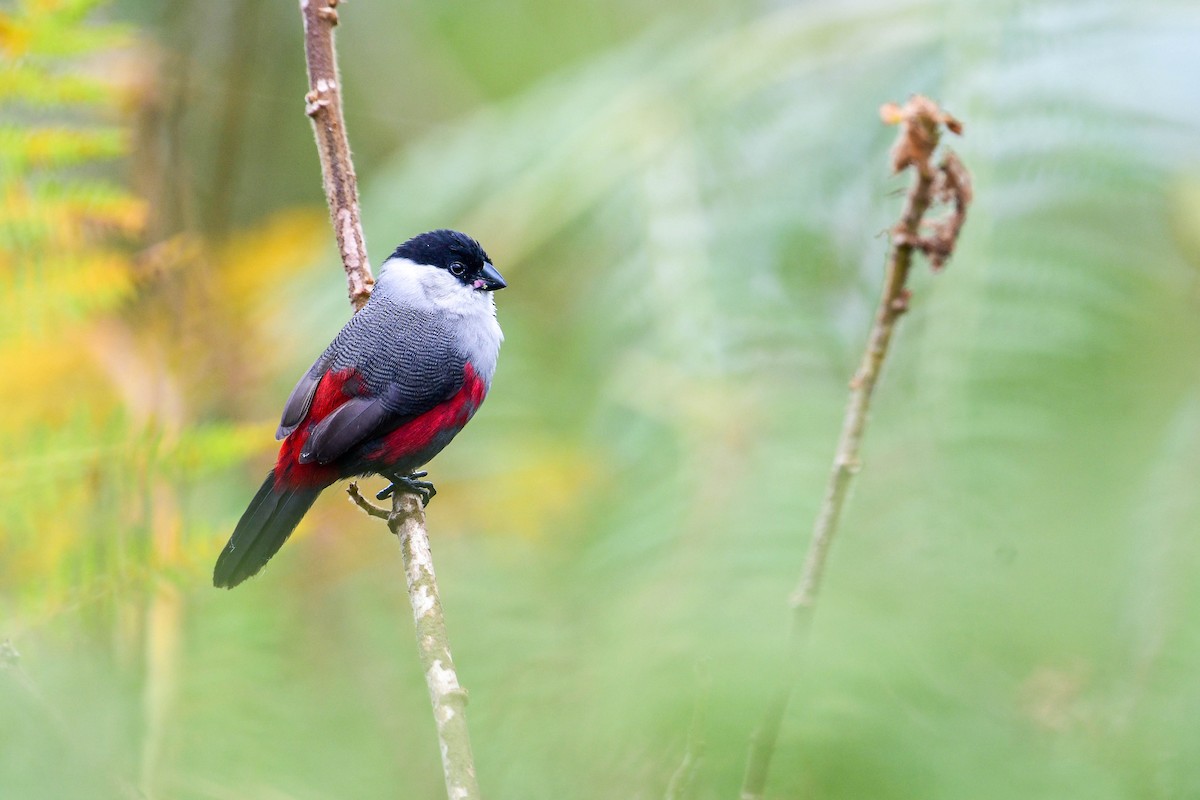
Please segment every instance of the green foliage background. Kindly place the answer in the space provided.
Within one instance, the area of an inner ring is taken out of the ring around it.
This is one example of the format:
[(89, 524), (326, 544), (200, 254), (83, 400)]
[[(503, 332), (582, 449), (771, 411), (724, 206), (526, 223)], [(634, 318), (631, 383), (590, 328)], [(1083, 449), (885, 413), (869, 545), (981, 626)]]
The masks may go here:
[[(889, 177), (879, 104), (925, 92), (967, 124), (955, 148), (975, 176), (976, 198), (958, 253), (943, 275), (920, 272), (874, 407), (860, 475), (831, 561), (814, 633), (811, 668), (785, 722), (770, 789), (774, 798), (1171, 798), (1200, 796), (1200, 639), (1192, 622), (1200, 611), (1200, 95), (1200, 12), (1192, 2), (930, 2), (577, 4), (354, 1), (342, 6), (339, 47), (370, 248), (376, 264), (403, 238), (430, 227), (457, 226), (479, 237), (511, 284), (497, 299), (507, 338), (492, 396), (468, 430), (431, 466), (440, 491), (429, 521), (484, 793), (490, 797), (659, 798), (682, 755), (701, 670), (711, 674), (698, 798), (736, 797), (748, 735), (767, 699), (769, 671), (839, 428), (848, 379), (862, 349), (903, 180)], [(349, 316), (302, 99), (305, 83), (296, 4), (27, 0), (0, 8), (0, 632), (13, 662), (0, 673), (0, 796), (18, 798), (439, 798), (441, 772), (395, 544), (331, 490), (262, 577), (229, 594), (208, 588), (210, 564), (273, 456), (275, 415), (293, 380)]]

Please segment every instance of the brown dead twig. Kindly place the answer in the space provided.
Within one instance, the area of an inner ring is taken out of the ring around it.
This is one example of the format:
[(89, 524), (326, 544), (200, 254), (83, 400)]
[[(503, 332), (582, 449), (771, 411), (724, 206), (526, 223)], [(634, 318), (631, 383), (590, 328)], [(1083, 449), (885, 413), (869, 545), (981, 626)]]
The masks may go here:
[(885, 104), (879, 111), (884, 123), (900, 125), (901, 131), (891, 151), (893, 172), (898, 173), (911, 166), (916, 168), (924, 197), (917, 198), (927, 209), (932, 199), (953, 207), (938, 220), (921, 223), (927, 232), (923, 235), (914, 235), (917, 230), (910, 230), (909, 208), (893, 232), (893, 243), (898, 246), (907, 246), (920, 251), (928, 258), (933, 271), (940, 271), (953, 252), (970, 203), (973, 198), (970, 175), (956, 155), (948, 150), (935, 170), (930, 163), (939, 141), (941, 125), (956, 135), (962, 135), (962, 123), (938, 107), (932, 100), (919, 95), (912, 98), (902, 107), (892, 103)]
[[(761, 800), (785, 710), (802, 670), (808, 635), (830, 546), (836, 533), (852, 478), (860, 469), (859, 453), (871, 399), (898, 319), (908, 310), (912, 294), (906, 286), (914, 252), (924, 252), (934, 272), (939, 271), (953, 253), (972, 197), (970, 174), (952, 152), (947, 152), (935, 168), (932, 161), (944, 127), (955, 134), (962, 134), (961, 123), (924, 96), (913, 96), (904, 106), (888, 103), (879, 110), (884, 121), (901, 127), (893, 149), (891, 166), (896, 173), (911, 167), (916, 176), (907, 193), (901, 216), (894, 228), (881, 298), (860, 366), (850, 382), (850, 396), (825, 495), (818, 513), (799, 581), (788, 601), (792, 612), (786, 655), (787, 665), (763, 718), (752, 736), (740, 800)], [(922, 220), (935, 201), (952, 206), (946, 215), (929, 223)]]
[(365, 498), (361, 493), (356, 482), (351, 482), (346, 489), (347, 494), (354, 503), (363, 511), (370, 516), (385, 520), (388, 520), (392, 513), (386, 509), (375, 505)]
[(305, 97), (305, 110), (312, 123), (320, 157), (325, 194), (347, 279), (349, 299), (356, 311), (366, 303), (374, 285), (361, 222), (356, 179), (343, 117), (333, 29), (338, 23), (337, 0), (301, 0), (300, 5), (304, 24), (306, 58), (310, 90)]

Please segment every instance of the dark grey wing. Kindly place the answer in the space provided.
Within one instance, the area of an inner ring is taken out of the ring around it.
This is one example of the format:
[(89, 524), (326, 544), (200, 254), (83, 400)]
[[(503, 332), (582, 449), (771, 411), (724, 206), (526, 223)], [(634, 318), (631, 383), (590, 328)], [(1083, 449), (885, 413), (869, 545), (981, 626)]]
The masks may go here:
[(286, 401), (276, 435), (277, 440), (282, 440), (293, 432), (300, 424), (310, 409), (314, 394), (326, 370), (326, 366), (329, 360), (327, 350), (299, 380)]
[(280, 432), (287, 435), (307, 417), (319, 381), (330, 371), (353, 371), (360, 379), (342, 389), (352, 397), (314, 425), (299, 458), (302, 463), (334, 461), (360, 443), (388, 431), (450, 399), (462, 386), (466, 361), (454, 348), (447, 320), (434, 313), (415, 312), (374, 294), (366, 307), (353, 316), (310, 371), (299, 381), (286, 406)]
[(390, 413), (399, 418), (415, 416), (425, 412), (452, 396), (462, 386), (465, 358), (456, 351), (453, 327), (455, 320), (434, 310), (421, 311), (392, 302), (377, 291), (362, 310), (353, 316), (327, 351), (329, 359), (324, 369), (338, 371), (351, 370), (358, 374), (365, 386), (353, 393), (380, 398)]
[(391, 414), (381, 399), (369, 397), (354, 397), (343, 404), (314, 426), (299, 456), (300, 463), (318, 462), (323, 464), (331, 462), (346, 453), (355, 445), (371, 436)]

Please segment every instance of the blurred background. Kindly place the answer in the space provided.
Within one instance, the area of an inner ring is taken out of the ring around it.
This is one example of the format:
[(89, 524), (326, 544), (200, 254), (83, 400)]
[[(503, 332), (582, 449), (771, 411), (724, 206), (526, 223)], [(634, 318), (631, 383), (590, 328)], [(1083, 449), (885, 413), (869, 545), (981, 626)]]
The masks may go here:
[[(1200, 796), (1200, 495), (1200, 11), (1193, 2), (911, 0), (835, 2), (353, 2), (342, 5), (338, 37), (348, 123), (374, 265), (412, 233), (450, 225), (480, 238), (511, 286), (496, 297), (507, 337), (492, 394), (476, 420), (430, 468), (440, 491), (428, 520), (485, 797), (660, 798), (681, 759), (697, 701), (706, 748), (692, 797), (735, 798), (748, 737), (768, 698), (767, 667), (787, 632), (787, 610), (841, 423), (848, 379), (863, 348), (905, 179), (890, 177), (879, 104), (925, 92), (967, 125), (954, 147), (975, 177), (976, 199), (954, 261), (938, 276), (921, 267), (875, 402), (860, 474), (829, 564), (806, 678), (786, 716), (769, 788), (775, 798), (1175, 798)], [(5, 0), (0, 5), (0, 635), (0, 796), (7, 798), (439, 798), (445, 790), (395, 542), (331, 489), (264, 574), (232, 593), (210, 588), (211, 564), (274, 457), (277, 414), (294, 381), (350, 315), (303, 101), (306, 85), (298, 4), (184, 0)]]

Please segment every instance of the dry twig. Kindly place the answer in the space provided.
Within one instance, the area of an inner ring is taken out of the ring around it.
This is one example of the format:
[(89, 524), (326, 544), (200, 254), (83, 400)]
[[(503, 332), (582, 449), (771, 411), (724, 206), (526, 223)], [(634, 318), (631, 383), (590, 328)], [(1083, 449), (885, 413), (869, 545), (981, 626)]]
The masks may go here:
[[(861, 364), (850, 383), (850, 397), (825, 494), (815, 524), (799, 582), (790, 597), (792, 620), (788, 650), (788, 668), (752, 738), (740, 800), (761, 800), (781, 723), (799, 672), (826, 561), (852, 479), (860, 467), (859, 452), (872, 396), (898, 319), (908, 309), (911, 294), (906, 285), (914, 251), (924, 252), (936, 272), (952, 254), (972, 196), (969, 173), (953, 153), (947, 153), (936, 168), (931, 164), (943, 125), (953, 133), (961, 133), (961, 124), (926, 97), (914, 96), (902, 107), (889, 103), (880, 110), (885, 123), (900, 125), (900, 132), (892, 151), (892, 168), (897, 172), (912, 166), (917, 176), (908, 191), (900, 220), (892, 231), (892, 249), (888, 261), (882, 295)], [(922, 232), (922, 219), (935, 199), (953, 205), (946, 217), (925, 225), (927, 233)]]
[(362, 510), (370, 516), (386, 520), (390, 518), (391, 512), (385, 509), (375, 505), (365, 498), (361, 493), (356, 482), (351, 482), (348, 486), (346, 491), (351, 500)]
[(305, 33), (305, 47), (310, 91), (305, 96), (305, 110), (312, 123), (320, 156), (324, 187), (334, 229), (346, 275), (350, 300), (356, 311), (364, 305), (374, 285), (374, 279), (370, 269), (360, 217), (356, 178), (353, 167), (340, 100), (340, 77), (338, 73), (333, 31), (338, 22), (337, 0), (300, 0)]

